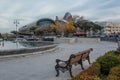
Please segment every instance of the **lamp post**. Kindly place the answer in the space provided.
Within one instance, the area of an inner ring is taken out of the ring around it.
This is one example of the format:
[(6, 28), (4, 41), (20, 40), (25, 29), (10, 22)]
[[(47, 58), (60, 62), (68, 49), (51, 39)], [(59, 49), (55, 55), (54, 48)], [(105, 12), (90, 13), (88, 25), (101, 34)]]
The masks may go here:
[(18, 20), (19, 19), (15, 19), (13, 23), (15, 24), (16, 28), (16, 39), (18, 37), (18, 33), (17, 30), (18, 24), (20, 24)]

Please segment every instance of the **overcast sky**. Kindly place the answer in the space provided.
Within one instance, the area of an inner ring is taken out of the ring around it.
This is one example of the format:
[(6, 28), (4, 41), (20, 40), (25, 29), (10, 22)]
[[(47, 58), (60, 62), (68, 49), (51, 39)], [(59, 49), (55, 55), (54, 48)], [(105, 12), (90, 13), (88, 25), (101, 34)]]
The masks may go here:
[(15, 25), (13, 23), (14, 19), (19, 19), (20, 22), (19, 27), (30, 23), (41, 18), (46, 18), (46, 17), (50, 18), (55, 19), (55, 16), (63, 17), (66, 12), (70, 12), (73, 15), (78, 15), (83, 16), (87, 19), (91, 20), (92, 21), (116, 21), (120, 22), (120, 0), (0, 0), (0, 33), (6, 32), (10, 32), (11, 30), (15, 30)]

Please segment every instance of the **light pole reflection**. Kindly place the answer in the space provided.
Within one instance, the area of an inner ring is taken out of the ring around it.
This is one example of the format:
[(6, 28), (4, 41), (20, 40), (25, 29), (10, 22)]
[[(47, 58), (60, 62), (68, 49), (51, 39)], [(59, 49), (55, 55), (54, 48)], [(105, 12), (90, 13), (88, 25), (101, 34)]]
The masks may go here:
[(17, 30), (18, 24), (20, 24), (18, 19), (15, 19), (13, 23), (15, 24), (16, 28), (16, 39), (18, 36), (18, 31)]

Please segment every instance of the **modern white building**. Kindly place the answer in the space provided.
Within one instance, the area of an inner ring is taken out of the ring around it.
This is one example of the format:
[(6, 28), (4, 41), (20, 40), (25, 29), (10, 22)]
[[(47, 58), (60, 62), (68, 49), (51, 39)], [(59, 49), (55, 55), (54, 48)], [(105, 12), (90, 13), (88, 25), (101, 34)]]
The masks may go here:
[(120, 23), (118, 22), (97, 22), (97, 24), (100, 24), (98, 25), (103, 26), (103, 33), (106, 34), (119, 33), (120, 33)]

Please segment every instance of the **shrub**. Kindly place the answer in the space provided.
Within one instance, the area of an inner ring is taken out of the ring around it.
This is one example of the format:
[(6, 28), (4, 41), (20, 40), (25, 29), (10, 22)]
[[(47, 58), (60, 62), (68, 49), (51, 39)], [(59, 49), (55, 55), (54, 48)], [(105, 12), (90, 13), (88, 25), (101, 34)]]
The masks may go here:
[(100, 65), (101, 69), (100, 69), (102, 74), (104, 75), (108, 75), (109, 72), (111, 68), (116, 66), (120, 64), (120, 61), (118, 57), (109, 52), (103, 56), (99, 57), (97, 60), (97, 61)]
[(100, 65), (97, 63), (93, 63), (90, 67), (79, 74), (73, 78), (71, 79), (74, 80), (100, 80), (98, 76), (100, 73)]
[(110, 51), (106, 53), (105, 54), (104, 56), (100, 56), (96, 61), (96, 62), (91, 65), (90, 67), (79, 74), (77, 75), (73, 78), (70, 80), (107, 80), (105, 79), (110, 80), (120, 80), (120, 66), (119, 67), (115, 67), (119, 65), (120, 65), (120, 60), (120, 56), (118, 56), (120, 52), (120, 48), (118, 52), (118, 50), (116, 51)]
[(111, 69), (109, 74), (107, 78), (107, 80), (120, 80), (120, 65), (118, 66), (117, 66)]
[(106, 78), (108, 77), (102, 74), (99, 75), (100, 80), (108, 80)]
[(97, 63), (93, 63), (89, 68), (84, 71), (89, 75), (93, 76), (101, 74), (100, 73), (100, 65)]
[(93, 76), (89, 75), (85, 73), (80, 75), (76, 77), (75, 77), (72, 79), (70, 80), (100, 80), (99, 77), (95, 76)]
[(104, 57), (106, 55), (114, 55), (115, 51), (114, 50), (110, 50), (112, 51), (107, 51), (109, 52), (105, 53)]
[(118, 50), (113, 50), (106, 53), (104, 54), (106, 55), (111, 54), (118, 55), (116, 56), (120, 55), (120, 48), (116, 49)]
[(117, 51), (120, 51), (120, 48), (117, 48)]

